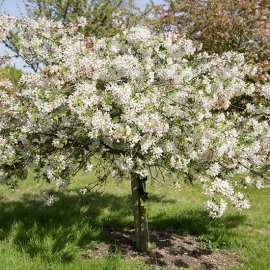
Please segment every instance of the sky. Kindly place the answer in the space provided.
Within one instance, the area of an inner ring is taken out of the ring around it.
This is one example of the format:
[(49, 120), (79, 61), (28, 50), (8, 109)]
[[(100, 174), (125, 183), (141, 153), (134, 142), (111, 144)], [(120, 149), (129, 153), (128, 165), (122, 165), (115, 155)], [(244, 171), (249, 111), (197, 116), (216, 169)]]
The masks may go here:
[[(6, 14), (20, 18), (24, 15), (25, 15), (25, 9), (24, 5), (23, 0), (4, 0), (0, 10), (0, 14)], [(18, 68), (21, 69), (23, 69), (24, 63), (21, 59), (15, 59), (13, 64)], [(136, 0), (135, 2), (140, 8), (144, 8), (147, 3), (149, 3), (149, 0)], [(4, 54), (3, 53), (6, 49), (1, 43), (0, 45), (0, 55)], [(162, 0), (154, 0), (153, 2), (156, 4), (161, 4), (165, 2)], [(0, 0), (0, 5), (2, 1), (3, 0)]]

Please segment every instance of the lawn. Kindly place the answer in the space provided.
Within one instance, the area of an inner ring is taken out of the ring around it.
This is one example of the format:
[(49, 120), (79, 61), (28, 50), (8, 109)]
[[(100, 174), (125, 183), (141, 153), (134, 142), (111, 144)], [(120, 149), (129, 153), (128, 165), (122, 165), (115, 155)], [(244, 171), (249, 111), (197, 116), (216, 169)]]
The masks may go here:
[[(21, 183), (20, 189), (15, 192), (10, 191), (6, 186), (0, 186), (0, 250), (1, 254), (0, 261), (1, 269), (7, 270), (12, 269), (115, 269), (152, 269), (153, 266), (146, 265), (139, 261), (127, 261), (121, 258), (120, 251), (100, 259), (85, 259), (82, 255), (88, 250), (103, 243), (114, 243), (114, 239), (109, 235), (106, 229), (111, 227), (132, 228), (133, 224), (132, 210), (130, 202), (130, 186), (127, 180), (118, 184), (109, 181), (106, 185), (97, 191), (93, 191), (83, 195), (79, 193), (79, 189), (84, 187), (91, 179), (91, 175), (81, 174), (74, 179), (66, 192), (59, 194), (60, 199), (52, 206), (45, 206), (40, 199), (40, 192), (51, 189), (50, 185), (28, 179)], [(269, 251), (270, 247), (270, 189), (251, 190), (248, 195), (252, 202), (252, 208), (240, 213), (233, 209), (229, 209), (225, 216), (217, 220), (210, 219), (204, 210), (203, 205), (206, 199), (199, 186), (182, 184), (179, 191), (162, 182), (148, 183), (148, 188), (150, 197), (148, 205), (150, 230), (165, 230), (171, 229), (181, 234), (193, 235), (199, 238), (202, 245), (206, 245), (212, 249), (228, 250), (233, 253), (237, 253), (241, 259), (241, 265), (230, 269), (248, 269), (265, 270), (270, 269)]]

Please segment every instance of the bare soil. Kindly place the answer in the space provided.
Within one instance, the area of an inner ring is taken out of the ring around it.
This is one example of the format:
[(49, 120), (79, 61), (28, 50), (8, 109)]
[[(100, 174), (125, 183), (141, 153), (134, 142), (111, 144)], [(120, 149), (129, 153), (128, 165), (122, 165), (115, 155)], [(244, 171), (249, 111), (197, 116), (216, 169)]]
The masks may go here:
[(145, 253), (141, 253), (136, 251), (134, 240), (134, 230), (128, 229), (110, 228), (108, 231), (112, 238), (115, 240), (114, 244), (101, 244), (94, 248), (87, 251), (83, 256), (86, 258), (101, 258), (113, 254), (117, 251), (121, 251), (122, 257), (126, 260), (140, 260), (156, 269), (185, 269), (189, 268), (194, 269), (212, 269), (226, 268), (240, 263), (239, 255), (226, 251), (217, 250), (213, 251), (205, 247), (198, 241), (196, 237), (188, 235), (180, 235), (173, 231), (167, 231), (155, 230), (151, 231), (151, 247), (149, 251)]

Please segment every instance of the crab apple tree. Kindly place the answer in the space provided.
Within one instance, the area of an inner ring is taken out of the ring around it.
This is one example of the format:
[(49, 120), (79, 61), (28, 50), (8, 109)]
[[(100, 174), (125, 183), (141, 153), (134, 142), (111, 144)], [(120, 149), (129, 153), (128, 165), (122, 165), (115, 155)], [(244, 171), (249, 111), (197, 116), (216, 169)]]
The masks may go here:
[[(136, 242), (137, 248), (142, 251), (147, 250), (149, 242), (146, 209), (144, 201), (147, 194), (144, 189), (145, 179), (150, 178), (158, 169), (162, 172), (178, 172), (185, 176), (191, 175), (201, 182), (205, 192), (210, 197), (206, 204), (211, 217), (216, 218), (221, 216), (229, 203), (240, 209), (249, 208), (250, 203), (239, 190), (240, 186), (255, 184), (259, 188), (264, 183), (249, 177), (233, 177), (250, 172), (255, 173), (268, 166), (270, 149), (269, 108), (267, 104), (247, 104), (244, 108), (234, 107), (234, 99), (240, 96), (250, 96), (256, 91), (255, 86), (246, 81), (245, 76), (255, 73), (254, 68), (245, 62), (243, 55), (232, 52), (228, 52), (222, 55), (210, 55), (206, 53), (195, 53), (196, 49), (190, 40), (184, 39), (173, 32), (154, 34), (146, 27), (136, 27), (124, 30), (113, 37), (98, 39), (92, 36), (83, 36), (77, 28), (84, 27), (86, 21), (82, 18), (75, 24), (64, 26), (60, 23), (43, 19), (34, 20), (28, 19), (19, 20), (8, 16), (1, 16), (0, 37), (3, 42), (11, 36), (16, 39), (19, 54), (26, 62), (37, 67), (35, 73), (24, 73), (17, 87), (7, 80), (0, 81), (0, 182), (14, 186), (18, 179), (26, 177), (29, 165), (35, 164), (35, 170), (39, 175), (61, 187), (68, 185), (74, 175), (81, 169), (92, 170), (101, 181), (108, 177), (121, 180), (125, 175), (130, 175), (134, 210)], [(264, 85), (257, 95), (262, 95), (266, 101), (270, 96), (269, 85)]]

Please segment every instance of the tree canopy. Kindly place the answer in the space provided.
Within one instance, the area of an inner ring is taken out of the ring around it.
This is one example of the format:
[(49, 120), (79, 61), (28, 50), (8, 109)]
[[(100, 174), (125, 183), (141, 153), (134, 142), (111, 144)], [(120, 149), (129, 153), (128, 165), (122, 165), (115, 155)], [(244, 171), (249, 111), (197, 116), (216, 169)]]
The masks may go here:
[[(173, 33), (154, 34), (146, 27), (135, 27), (122, 31), (113, 37), (100, 39), (84, 36), (79, 29), (88, 25), (84, 19), (66, 27), (60, 22), (49, 21), (43, 18), (35, 20), (29, 19), (18, 20), (7, 16), (1, 16), (0, 39), (5, 40), (11, 33), (16, 36), (21, 55), (25, 60), (33, 59), (40, 68), (34, 73), (22, 75), (19, 89), (8, 81), (1, 81), (0, 102), (4, 110), (0, 116), (0, 170), (1, 182), (13, 185), (17, 179), (26, 177), (28, 165), (35, 164), (37, 175), (55, 183), (60, 187), (67, 185), (79, 169), (92, 170), (102, 182), (109, 176), (119, 180), (126, 174), (136, 174), (139, 178), (150, 177), (168, 172), (177, 172), (185, 176), (192, 174), (201, 182), (205, 191), (212, 199), (208, 201), (207, 207), (212, 217), (220, 217), (224, 212), (228, 202), (239, 208), (249, 208), (249, 201), (238, 191), (238, 187), (253, 184), (260, 188), (263, 182), (245, 176), (246, 172), (256, 173), (262, 168), (269, 166), (269, 103), (255, 105), (249, 102), (244, 108), (234, 107), (234, 99), (240, 96), (251, 96), (256, 90), (255, 86), (245, 80), (245, 76), (254, 74), (256, 70), (246, 63), (243, 54), (228, 52), (221, 55), (202, 53), (197, 53), (192, 41)], [(263, 85), (258, 94), (269, 100), (269, 85)], [(239, 173), (243, 177), (233, 177)]]

